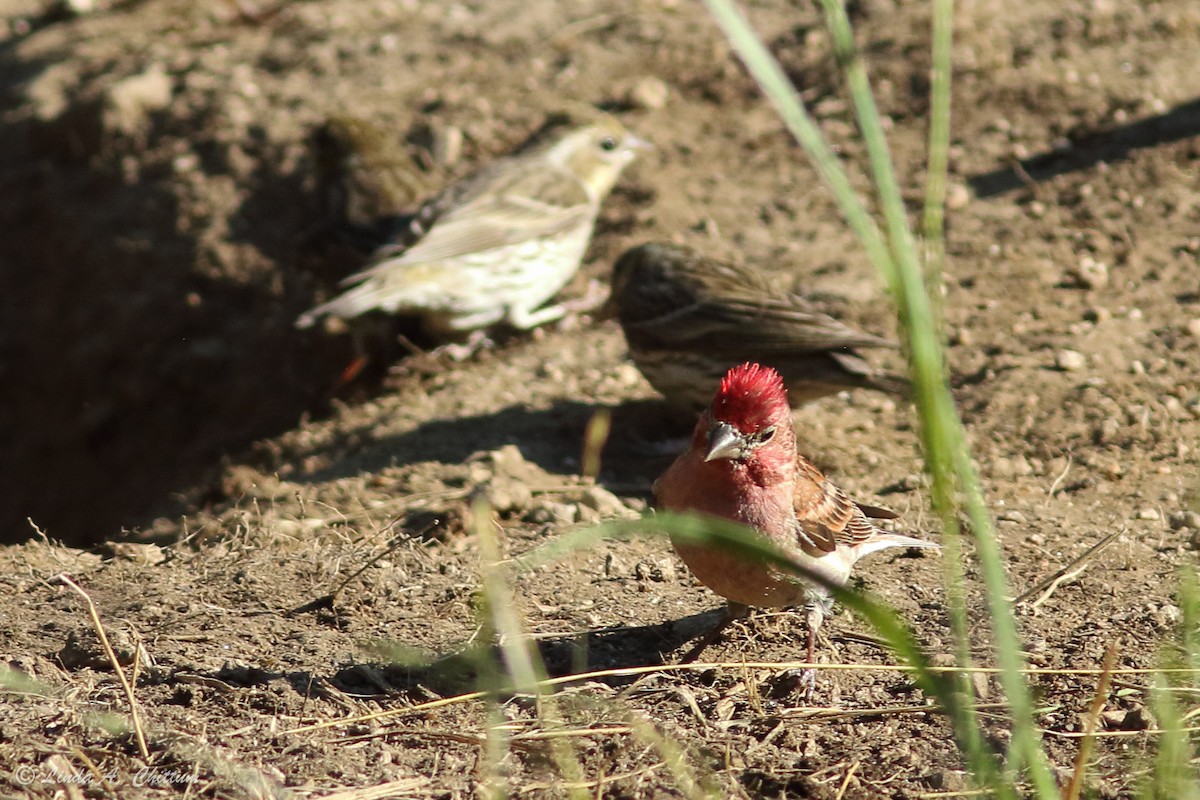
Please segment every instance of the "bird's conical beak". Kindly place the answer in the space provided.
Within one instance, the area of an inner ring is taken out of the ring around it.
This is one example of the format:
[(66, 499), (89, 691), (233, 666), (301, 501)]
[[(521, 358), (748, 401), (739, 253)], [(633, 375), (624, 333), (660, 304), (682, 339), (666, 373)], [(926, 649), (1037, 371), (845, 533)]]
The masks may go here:
[(625, 145), (632, 150), (638, 151), (653, 150), (654, 146), (651, 142), (636, 136), (631, 133), (627, 133), (624, 140)]
[(735, 427), (723, 422), (717, 422), (709, 429), (709, 448), (704, 460), (708, 462), (718, 459), (735, 459), (744, 453), (743, 447), (744, 443), (742, 434)]

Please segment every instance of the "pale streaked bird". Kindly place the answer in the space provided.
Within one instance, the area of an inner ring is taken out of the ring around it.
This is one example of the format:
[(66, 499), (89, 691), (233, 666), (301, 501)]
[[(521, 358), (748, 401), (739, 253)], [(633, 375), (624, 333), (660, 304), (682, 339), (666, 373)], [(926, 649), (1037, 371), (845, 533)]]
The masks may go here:
[(443, 191), (419, 210), (404, 241), (377, 252), (371, 265), (341, 282), (348, 288), (343, 294), (303, 314), (295, 324), (303, 329), (326, 315), (348, 320), (373, 311), (419, 315), (430, 335), (449, 340), (502, 322), (518, 329), (529, 329), (561, 317), (566, 309), (559, 305), (544, 306), (576, 273), (589, 242), (598, 210), (623, 170), (645, 144), (610, 116), (604, 115), (510, 157), (499, 160)]

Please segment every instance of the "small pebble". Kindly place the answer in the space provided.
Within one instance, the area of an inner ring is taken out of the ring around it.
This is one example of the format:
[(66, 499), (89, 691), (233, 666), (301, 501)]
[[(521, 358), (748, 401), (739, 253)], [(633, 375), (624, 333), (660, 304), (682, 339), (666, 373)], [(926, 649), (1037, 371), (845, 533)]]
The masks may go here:
[(443, 167), (452, 167), (461, 159), (464, 137), (462, 130), (453, 126), (449, 126), (436, 132), (434, 138), (432, 150), (435, 161)]
[(1086, 358), (1082, 353), (1072, 350), (1063, 350), (1056, 355), (1055, 362), (1057, 368), (1063, 371), (1078, 371), (1082, 369), (1086, 366)]
[(1200, 318), (1190, 320), (1186, 324), (1186, 329), (1189, 334), (1194, 337), (1200, 339)]
[(1108, 266), (1103, 262), (1097, 261), (1090, 256), (1083, 256), (1075, 270), (1075, 276), (1081, 286), (1087, 289), (1098, 289), (1107, 286), (1109, 282)]
[(1032, 468), (1024, 456), (1018, 455), (1012, 458), (1006, 457), (997, 457), (992, 461), (991, 472), (994, 477), (1004, 478), (1028, 475), (1032, 473)]
[(1137, 519), (1142, 520), (1156, 521), (1161, 518), (1158, 509), (1148, 507), (1140, 509), (1137, 513)]
[(966, 186), (958, 183), (953, 183), (948, 186), (945, 201), (946, 208), (953, 210), (958, 210), (967, 206), (970, 201), (970, 193)]
[(638, 80), (628, 91), (626, 99), (634, 107), (646, 110), (658, 110), (663, 108), (667, 103), (670, 93), (668, 85), (661, 79), (651, 76), (647, 76)]
[(1177, 530), (1183, 528), (1187, 528), (1200, 533), (1200, 513), (1189, 510), (1176, 512), (1171, 515), (1170, 522), (1171, 528)]
[(619, 498), (608, 490), (598, 486), (592, 486), (585, 490), (581, 499), (582, 506), (596, 511), (602, 519), (615, 518), (629, 519), (636, 518), (637, 514), (623, 504)]
[(1114, 441), (1121, 429), (1120, 423), (1115, 419), (1110, 417), (1102, 421), (1095, 431), (1095, 437), (1098, 443), (1102, 443)]

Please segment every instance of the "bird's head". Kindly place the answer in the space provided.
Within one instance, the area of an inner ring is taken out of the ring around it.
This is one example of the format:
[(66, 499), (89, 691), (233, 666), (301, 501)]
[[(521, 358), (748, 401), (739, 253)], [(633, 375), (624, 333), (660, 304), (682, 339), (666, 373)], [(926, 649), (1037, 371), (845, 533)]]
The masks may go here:
[(673, 274), (679, 261), (697, 257), (685, 246), (662, 242), (648, 242), (629, 249), (618, 258), (613, 267), (610, 298), (601, 311), (601, 318), (619, 317), (623, 323), (635, 322), (648, 317), (655, 317), (693, 302), (687, 290)]
[(573, 129), (561, 138), (551, 149), (548, 155), (551, 160), (564, 166), (587, 186), (590, 195), (598, 201), (610, 192), (622, 171), (636, 156), (639, 151), (651, 147), (648, 143), (628, 132), (615, 118), (605, 115), (591, 124)]
[(737, 461), (759, 460), (767, 453), (777, 454), (786, 459), (794, 459), (795, 451), (794, 437), (787, 394), (783, 379), (776, 370), (753, 363), (746, 363), (729, 370), (724, 377), (709, 409), (702, 417), (697, 429), (697, 436), (704, 435), (703, 448), (706, 462), (722, 459)]

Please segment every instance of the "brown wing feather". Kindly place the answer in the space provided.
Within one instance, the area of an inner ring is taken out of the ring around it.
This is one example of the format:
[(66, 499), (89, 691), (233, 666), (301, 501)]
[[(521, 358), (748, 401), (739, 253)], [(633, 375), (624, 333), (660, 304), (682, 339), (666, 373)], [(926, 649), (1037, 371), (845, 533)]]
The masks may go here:
[(877, 531), (862, 509), (839, 488), (833, 484), (808, 460), (798, 454), (797, 459), (798, 476), (793, 499), (801, 548), (813, 555), (832, 552), (839, 546), (850, 547), (870, 539)]
[(890, 520), (899, 518), (900, 514), (890, 509), (884, 508), (862, 503), (856, 502), (858, 506), (868, 518)]

